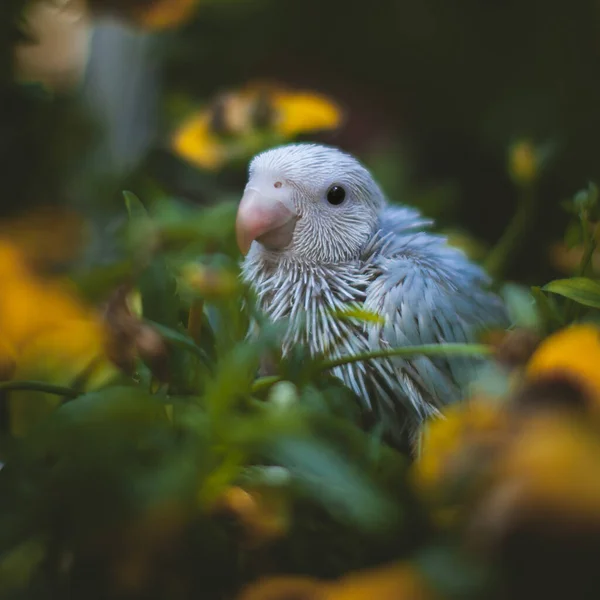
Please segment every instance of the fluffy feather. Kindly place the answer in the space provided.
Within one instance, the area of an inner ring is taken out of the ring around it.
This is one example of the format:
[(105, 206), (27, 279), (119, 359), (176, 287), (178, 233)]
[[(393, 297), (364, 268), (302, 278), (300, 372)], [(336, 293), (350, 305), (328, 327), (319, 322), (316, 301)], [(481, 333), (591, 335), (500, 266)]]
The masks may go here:
[[(358, 161), (334, 148), (307, 144), (295, 144), (270, 150), (255, 157), (250, 166), (248, 188), (268, 194), (269, 185), (287, 189), (298, 218), (290, 244), (274, 249), (254, 240), (243, 265), (244, 278), (256, 289), (260, 307), (274, 320), (287, 319), (289, 324), (282, 349), (284, 356), (294, 344), (306, 344), (312, 352), (337, 357), (376, 349), (435, 343), (471, 341), (478, 330), (492, 324), (505, 325), (506, 313), (498, 297), (488, 291), (489, 277), (459, 250), (447, 245), (445, 238), (425, 231), (433, 224), (411, 208), (388, 205), (376, 182)], [(381, 421), (394, 439), (400, 438), (443, 405), (460, 399), (461, 389), (472, 373), (473, 360), (418, 357), (409, 360), (393, 357), (337, 367), (333, 372), (361, 398), (364, 409)], [(383, 317), (383, 324), (338, 319), (334, 314), (354, 303)], [(339, 207), (327, 204), (327, 192), (333, 185), (343, 187), (347, 197)]]

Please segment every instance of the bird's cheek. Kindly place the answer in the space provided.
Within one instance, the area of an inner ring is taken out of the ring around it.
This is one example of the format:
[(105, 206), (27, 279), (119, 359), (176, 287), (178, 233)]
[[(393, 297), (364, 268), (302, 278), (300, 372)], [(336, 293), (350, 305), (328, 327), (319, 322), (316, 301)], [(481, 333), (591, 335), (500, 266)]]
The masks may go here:
[(289, 203), (263, 194), (250, 187), (245, 193), (239, 205), (236, 222), (236, 231), (238, 246), (243, 254), (247, 253), (253, 241), (256, 240), (267, 247), (281, 249), (286, 247), (292, 240), (297, 214), (288, 207)]

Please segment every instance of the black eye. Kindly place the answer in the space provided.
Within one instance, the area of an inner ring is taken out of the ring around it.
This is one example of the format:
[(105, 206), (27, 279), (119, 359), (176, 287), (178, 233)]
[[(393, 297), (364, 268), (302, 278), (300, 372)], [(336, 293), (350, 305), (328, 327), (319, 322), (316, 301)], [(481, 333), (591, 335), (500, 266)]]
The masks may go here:
[(345, 190), (340, 186), (332, 186), (329, 190), (327, 194), (327, 200), (330, 204), (335, 205), (340, 205), (344, 201), (346, 194)]

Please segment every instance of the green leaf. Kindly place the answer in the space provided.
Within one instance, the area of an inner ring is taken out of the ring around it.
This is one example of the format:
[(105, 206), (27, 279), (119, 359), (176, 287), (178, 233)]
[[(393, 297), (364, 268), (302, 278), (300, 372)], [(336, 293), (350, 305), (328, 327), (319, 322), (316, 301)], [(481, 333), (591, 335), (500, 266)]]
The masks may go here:
[(384, 324), (385, 321), (381, 315), (363, 308), (359, 304), (352, 305), (346, 308), (333, 311), (334, 316), (343, 320), (354, 320), (367, 323), (380, 324)]
[(123, 193), (130, 221), (129, 225), (127, 238), (130, 254), (138, 262), (144, 263), (150, 255), (157, 238), (157, 234), (156, 227), (143, 204), (133, 193), (127, 191)]
[(104, 300), (106, 296), (120, 284), (124, 282), (133, 273), (133, 266), (131, 260), (126, 260), (103, 266), (97, 267), (79, 274), (72, 276), (73, 281), (84, 298), (93, 302)]
[(164, 339), (175, 346), (193, 354), (199, 358), (208, 366), (210, 363), (210, 359), (204, 350), (197, 345), (190, 336), (183, 332), (160, 324), (153, 321), (147, 320), (147, 323), (153, 327)]
[(179, 322), (179, 308), (176, 293), (176, 281), (173, 275), (162, 258), (156, 258), (144, 271), (141, 275), (138, 283), (141, 294), (144, 318), (148, 319), (160, 324), (175, 328)]
[(36, 570), (39, 567), (46, 556), (46, 549), (41, 540), (35, 539), (22, 542), (19, 546), (2, 555), (0, 559), (0, 591), (6, 593), (21, 588), (26, 589)]
[(273, 458), (282, 466), (289, 470), (295, 482), (320, 501), (340, 520), (352, 522), (362, 528), (376, 530), (389, 526), (391, 520), (399, 516), (398, 511), (387, 499), (354, 465), (350, 464), (329, 447), (311, 439), (288, 437), (274, 443), (271, 450)]
[(131, 192), (127, 191), (124, 191), (123, 194), (125, 201), (126, 206), (129, 216), (130, 220), (135, 221), (141, 221), (149, 219), (149, 216), (147, 211), (143, 204), (137, 196)]
[(543, 287), (543, 290), (565, 297), (579, 304), (594, 308), (600, 308), (600, 283), (591, 279), (582, 277), (572, 278), (552, 281)]
[(153, 396), (137, 388), (126, 386), (114, 386), (103, 390), (86, 394), (62, 406), (55, 413), (57, 421), (63, 421), (73, 425), (77, 424), (106, 422), (112, 424), (121, 423), (146, 425), (155, 422), (166, 422), (166, 416), (163, 403)]

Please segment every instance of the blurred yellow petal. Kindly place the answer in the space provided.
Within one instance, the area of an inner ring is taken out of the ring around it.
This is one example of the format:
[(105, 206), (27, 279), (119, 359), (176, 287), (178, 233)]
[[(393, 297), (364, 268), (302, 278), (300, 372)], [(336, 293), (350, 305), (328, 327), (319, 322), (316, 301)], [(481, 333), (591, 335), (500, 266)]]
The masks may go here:
[(217, 499), (214, 509), (218, 512), (229, 514), (236, 518), (244, 530), (246, 541), (250, 546), (258, 546), (283, 536), (288, 530), (290, 522), (288, 501), (281, 490), (269, 489), (251, 489), (247, 490), (237, 486), (231, 486)]
[(156, 0), (150, 3), (148, 7), (138, 12), (137, 20), (140, 25), (147, 28), (156, 30), (170, 28), (178, 26), (193, 16), (199, 4), (199, 0)]
[(600, 438), (593, 432), (561, 416), (548, 415), (531, 419), (521, 434), (503, 455), (498, 466), (497, 476), (499, 481), (513, 485), (518, 481), (520, 488), (520, 502), (523, 506), (532, 504), (549, 508), (561, 513), (565, 512), (583, 518), (592, 518), (600, 524)]
[[(481, 549), (500, 553), (511, 552), (523, 546), (525, 556), (530, 548), (549, 548), (540, 568), (560, 571), (573, 553), (576, 561), (581, 558), (581, 553), (592, 553), (591, 559), (595, 560), (596, 550), (588, 545), (591, 535), (596, 536), (600, 528), (600, 439), (595, 431), (581, 423), (556, 413), (539, 413), (521, 423), (520, 431), (504, 449), (490, 475), (489, 484), (473, 507), (469, 519), (467, 534), (472, 542)], [(531, 574), (534, 583), (540, 573)], [(553, 565), (547, 564), (547, 557), (552, 557)]]
[(511, 147), (509, 154), (509, 171), (513, 180), (520, 185), (529, 184), (535, 180), (538, 172), (538, 161), (536, 149), (531, 142), (524, 140), (518, 142)]
[(20, 353), (18, 359), (18, 373), (25, 377), (28, 371), (32, 369), (50, 374), (59, 372), (63, 380), (67, 382), (89, 367), (103, 356), (105, 341), (105, 333), (99, 321), (88, 319), (71, 320), (67, 319), (51, 330), (42, 331), (29, 342)]
[(439, 597), (429, 586), (423, 576), (409, 564), (400, 563), (363, 572), (353, 573), (342, 578), (338, 583), (328, 586), (322, 596), (323, 600), (370, 600), (374, 599), (383, 600), (432, 600)]
[(424, 427), (420, 444), (420, 454), (413, 468), (413, 481), (419, 490), (429, 496), (435, 496), (440, 486), (455, 476), (457, 471), (467, 464), (474, 456), (472, 450), (477, 445), (485, 446), (495, 444), (498, 440), (498, 436), (504, 432), (507, 422), (507, 418), (498, 403), (485, 399), (474, 399), (448, 407), (441, 417), (431, 419)]
[(184, 121), (172, 137), (171, 144), (174, 151), (184, 159), (204, 169), (217, 169), (227, 161), (252, 155), (274, 144), (293, 138), (301, 133), (337, 128), (342, 120), (342, 112), (339, 106), (327, 98), (316, 93), (288, 91), (274, 84), (254, 83), (242, 88), (219, 95), (211, 105)]
[(309, 92), (286, 92), (282, 91), (273, 93), (273, 105), (277, 113), (276, 129), (284, 136), (290, 138), (302, 133), (333, 129), (339, 127), (342, 121), (342, 111), (339, 106), (324, 96)]
[(205, 111), (192, 117), (183, 124), (173, 137), (172, 145), (175, 152), (186, 160), (204, 169), (215, 169), (220, 167), (226, 159), (226, 152), (218, 136), (213, 134), (210, 127), (210, 114)]
[(432, 590), (423, 576), (411, 564), (400, 563), (349, 574), (334, 582), (319, 581), (308, 577), (275, 577), (261, 580), (247, 588), (238, 596), (238, 600), (322, 600), (431, 600), (442, 598)]
[[(86, 389), (101, 385), (116, 373), (105, 357), (107, 333), (99, 313), (82, 303), (67, 282), (40, 276), (31, 268), (31, 259), (44, 249), (31, 237), (27, 237), (22, 248), (15, 242), (0, 238), (0, 271), (3, 275), (3, 285), (0, 291), (0, 375), (4, 378), (35, 379), (58, 385), (69, 385), (83, 373), (87, 374)], [(14, 391), (10, 395), (12, 433), (19, 434), (54, 408), (60, 399), (40, 392)]]
[(587, 391), (591, 394), (600, 408), (600, 328), (593, 325), (574, 325), (563, 329), (545, 339), (540, 345), (529, 362), (526, 371), (528, 378), (538, 378), (545, 375), (563, 375), (573, 378)]

